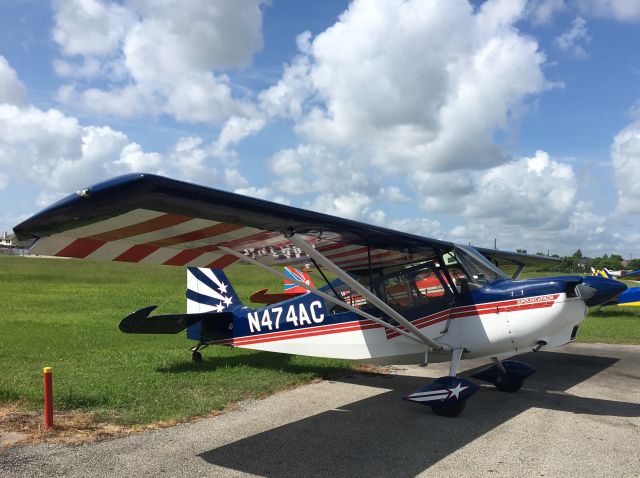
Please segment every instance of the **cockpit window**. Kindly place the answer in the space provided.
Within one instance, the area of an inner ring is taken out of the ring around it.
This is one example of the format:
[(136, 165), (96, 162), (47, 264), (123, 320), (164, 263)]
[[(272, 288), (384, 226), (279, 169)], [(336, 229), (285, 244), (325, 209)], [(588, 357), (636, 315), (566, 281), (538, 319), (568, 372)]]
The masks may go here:
[(478, 251), (471, 247), (457, 245), (453, 253), (455, 260), (466, 272), (468, 276), (469, 286), (472, 289), (484, 286), (488, 283), (498, 280), (508, 278), (499, 268), (494, 265), (483, 256)]
[(428, 304), (445, 296), (446, 292), (442, 282), (434, 266), (431, 262), (427, 262), (414, 267), (391, 274), (384, 277), (381, 283), (382, 289), (386, 298), (386, 302), (393, 308), (397, 310), (403, 310)]

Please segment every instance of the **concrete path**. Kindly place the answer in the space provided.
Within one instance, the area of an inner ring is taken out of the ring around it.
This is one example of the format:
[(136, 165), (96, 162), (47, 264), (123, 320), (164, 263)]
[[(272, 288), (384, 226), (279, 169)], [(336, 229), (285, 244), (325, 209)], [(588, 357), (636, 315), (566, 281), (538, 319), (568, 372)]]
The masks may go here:
[[(388, 376), (357, 376), (339, 381), (314, 384), (243, 405), (237, 410), (214, 418), (130, 437), (82, 446), (39, 445), (15, 446), (0, 452), (0, 477), (66, 476), (70, 477), (203, 476), (257, 476), (280, 477), (343, 476), (347, 477), (480, 476), (598, 476), (640, 477), (640, 346), (616, 346), (573, 344), (554, 352), (531, 353), (520, 358), (538, 370), (517, 394), (502, 393), (486, 385), (471, 399), (461, 417), (450, 419), (434, 415), (429, 408), (399, 400), (405, 394), (447, 372), (446, 364), (423, 368), (416, 366), (401, 367)], [(462, 363), (468, 371), (483, 364), (471, 361)]]

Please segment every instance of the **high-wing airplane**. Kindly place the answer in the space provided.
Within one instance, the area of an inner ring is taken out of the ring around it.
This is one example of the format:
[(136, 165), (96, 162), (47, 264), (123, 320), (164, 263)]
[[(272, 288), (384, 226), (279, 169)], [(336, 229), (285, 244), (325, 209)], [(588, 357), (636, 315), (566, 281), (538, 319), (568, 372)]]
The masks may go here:
[[(534, 370), (525, 364), (505, 359), (518, 354), (557, 347), (574, 340), (588, 307), (607, 302), (625, 290), (625, 285), (609, 278), (570, 276), (517, 280), (527, 264), (552, 259), (455, 244), (234, 194), (154, 175), (134, 174), (118, 177), (78, 191), (13, 228), (19, 239), (37, 239), (29, 254), (183, 266), (187, 266), (187, 314), (149, 316), (155, 306), (139, 310), (122, 320), (120, 328), (129, 333), (175, 333), (188, 328), (188, 336), (198, 342), (192, 350), (194, 359), (201, 358), (199, 349), (213, 344), (287, 353), (392, 363), (450, 361), (450, 373), (407, 395), (405, 399), (428, 405), (438, 414), (454, 417), (462, 411), (468, 398), (480, 388), (476, 383), (457, 376), (460, 359), (486, 357), (494, 363), (472, 377), (492, 383), (500, 390), (515, 393)], [(221, 269), (239, 261), (259, 267), (308, 291), (255, 310), (242, 305)], [(312, 265), (325, 278), (325, 285), (320, 287), (281, 272), (281, 266)], [(509, 262), (515, 270), (510, 278), (495, 264)]]

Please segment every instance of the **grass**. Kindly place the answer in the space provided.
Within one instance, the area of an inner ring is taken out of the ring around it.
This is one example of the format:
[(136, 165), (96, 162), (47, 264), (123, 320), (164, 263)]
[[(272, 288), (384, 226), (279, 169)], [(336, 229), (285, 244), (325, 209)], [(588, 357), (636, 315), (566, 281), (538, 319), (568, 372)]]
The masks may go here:
[(628, 307), (608, 306), (598, 309), (591, 309), (586, 319), (583, 321), (578, 334), (578, 341), (592, 343), (640, 344), (640, 308), (636, 307)]
[[(351, 368), (350, 362), (276, 354), (212, 346), (203, 352), (204, 360), (201, 364), (192, 364), (188, 349), (193, 343), (183, 335), (123, 335), (116, 326), (122, 317), (143, 306), (159, 304), (158, 313), (184, 312), (186, 271), (180, 268), (99, 262), (12, 257), (0, 255), (0, 299), (2, 314), (0, 321), (0, 403), (18, 402), (26, 409), (40, 409), (42, 400), (42, 367), (51, 365), (54, 371), (55, 405), (58, 410), (78, 409), (93, 412), (106, 421), (131, 425), (184, 419), (220, 410), (237, 401), (259, 397), (318, 378), (342, 373)], [(244, 285), (236, 289), (246, 304), (251, 293), (265, 286), (279, 287), (279, 283), (270, 276), (240, 267), (229, 269), (228, 274), (233, 283)]]
[[(204, 360), (201, 364), (192, 364), (188, 349), (193, 343), (183, 335), (124, 335), (116, 328), (120, 319), (140, 307), (158, 304), (157, 314), (185, 311), (185, 270), (181, 268), (102, 262), (25, 258), (0, 255), (0, 404), (17, 404), (26, 410), (39, 410), (42, 405), (42, 367), (53, 366), (56, 410), (78, 410), (92, 412), (100, 419), (115, 424), (138, 425), (162, 421), (178, 421), (220, 410), (240, 400), (259, 397), (322, 377), (334, 376), (351, 369), (350, 362), (217, 347), (210, 347), (203, 352)], [(582, 326), (578, 339), (585, 342), (640, 343), (640, 311), (628, 308), (608, 307), (591, 313)], [(267, 286), (277, 291), (281, 286), (277, 279), (254, 268), (239, 266), (228, 268), (227, 273), (242, 300), (247, 304), (250, 293)]]

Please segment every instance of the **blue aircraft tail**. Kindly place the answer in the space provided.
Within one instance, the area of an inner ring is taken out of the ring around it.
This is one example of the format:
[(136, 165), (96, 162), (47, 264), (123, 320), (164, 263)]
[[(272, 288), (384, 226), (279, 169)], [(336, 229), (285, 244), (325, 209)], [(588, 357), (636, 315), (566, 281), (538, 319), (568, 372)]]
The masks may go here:
[[(226, 322), (232, 317), (234, 310), (245, 307), (222, 270), (205, 268), (189, 267), (187, 271), (187, 288), (186, 292), (187, 304), (187, 314), (206, 314), (211, 316), (206, 322), (216, 321), (217, 313), (221, 321)], [(187, 338), (195, 340), (201, 340), (203, 336), (203, 321), (189, 326), (187, 330)], [(231, 329), (228, 334), (231, 336)]]

